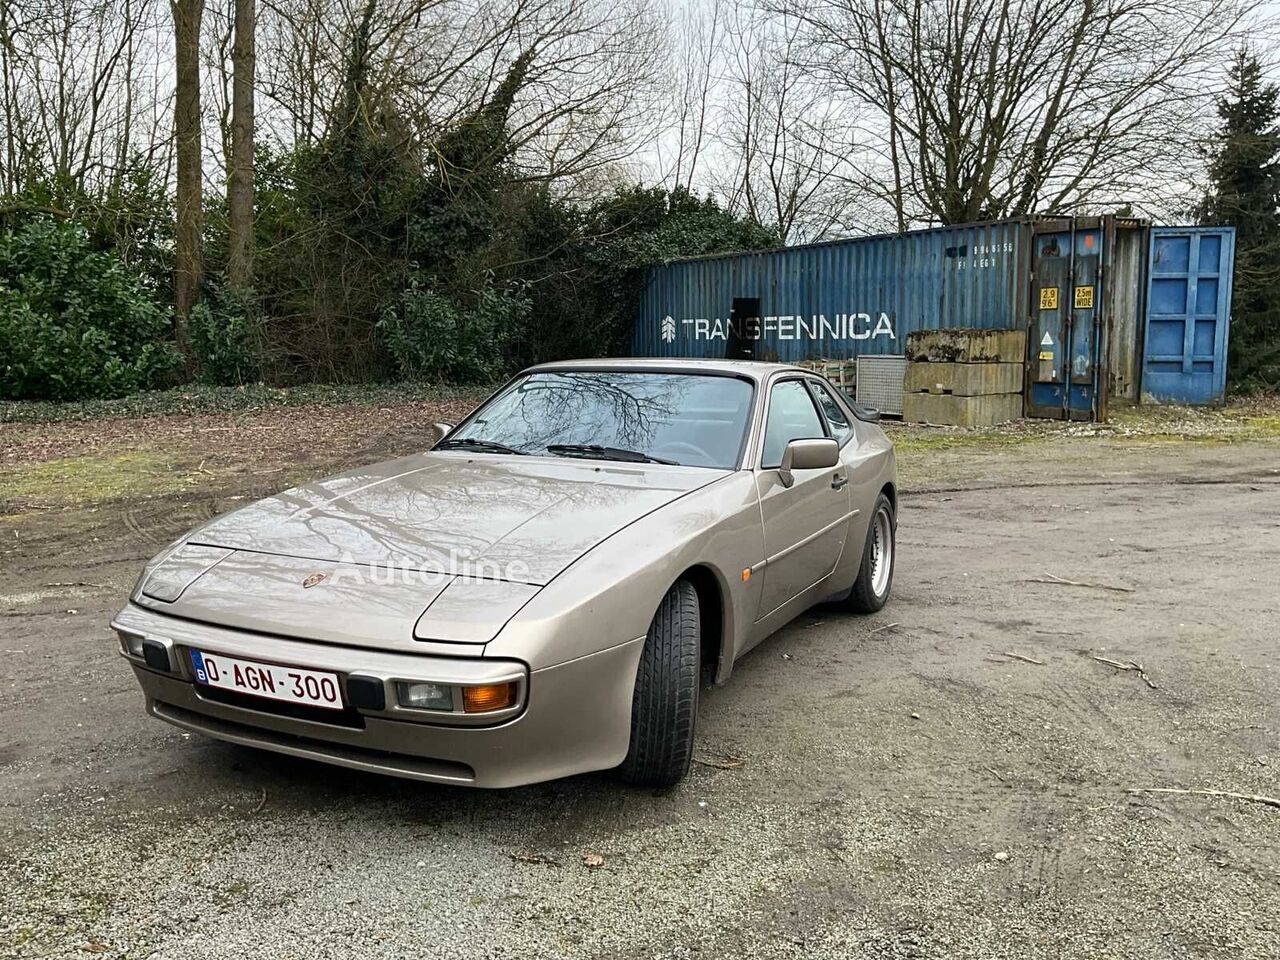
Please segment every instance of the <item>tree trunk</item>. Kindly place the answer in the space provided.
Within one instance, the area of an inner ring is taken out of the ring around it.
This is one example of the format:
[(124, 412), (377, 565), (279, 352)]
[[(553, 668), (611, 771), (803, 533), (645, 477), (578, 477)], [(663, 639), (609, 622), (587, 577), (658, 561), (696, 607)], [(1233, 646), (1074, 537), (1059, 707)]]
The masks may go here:
[(235, 0), (234, 43), (232, 53), (233, 69), (232, 140), (230, 173), (228, 187), (228, 278), (231, 287), (246, 288), (252, 287), (252, 252), (254, 185), (253, 179), (254, 143), (255, 4), (255, 0)]
[(174, 118), (176, 173), (175, 290), (176, 331), (179, 348), (185, 348), (187, 318), (199, 296), (202, 268), (202, 141), (201, 129), (199, 39), (205, 0), (170, 0), (175, 30), (175, 95)]

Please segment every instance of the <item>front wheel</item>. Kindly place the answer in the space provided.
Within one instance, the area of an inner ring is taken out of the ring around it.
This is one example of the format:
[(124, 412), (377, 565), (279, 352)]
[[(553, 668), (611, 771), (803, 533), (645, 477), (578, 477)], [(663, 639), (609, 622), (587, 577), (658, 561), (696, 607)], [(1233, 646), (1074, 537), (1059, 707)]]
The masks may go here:
[(671, 587), (661, 602), (649, 628), (638, 668), (633, 697), (629, 752), (619, 770), (622, 779), (633, 784), (658, 787), (672, 786), (685, 776), (691, 763), (700, 683), (700, 616), (698, 596), (691, 583), (682, 579)]
[(890, 595), (896, 555), (896, 519), (893, 505), (885, 494), (881, 493), (877, 499), (868, 532), (858, 575), (847, 602), (851, 609), (860, 613), (874, 613), (884, 606)]

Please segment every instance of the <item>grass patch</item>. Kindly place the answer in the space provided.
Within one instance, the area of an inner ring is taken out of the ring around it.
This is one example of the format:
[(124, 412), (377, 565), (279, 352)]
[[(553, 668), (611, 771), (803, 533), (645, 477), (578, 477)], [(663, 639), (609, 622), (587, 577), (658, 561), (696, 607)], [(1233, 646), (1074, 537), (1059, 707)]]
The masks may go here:
[(42, 401), (0, 401), (0, 422), (38, 423), (87, 420), (109, 417), (137, 417), (163, 415), (251, 411), (319, 404), (362, 404), (369, 405), (460, 400), (475, 403), (492, 391), (492, 387), (402, 383), (367, 385), (339, 385), (317, 384), (280, 388), (257, 384), (240, 387), (218, 387), (194, 385), (166, 390), (145, 392), (118, 399), (58, 403)]
[(1246, 421), (1247, 429), (1260, 437), (1269, 438), (1280, 438), (1280, 415), (1247, 417)]
[(1125, 443), (1170, 444), (1226, 445), (1254, 438), (1239, 432), (1212, 434), (1161, 432), (1146, 433), (1135, 432), (1130, 434), (1118, 435), (1110, 438)]
[(15, 525), (28, 522), (39, 518), (43, 516), (43, 512), (36, 510), (27, 510), (23, 511), (10, 513), (4, 513), (0, 512), (0, 523), (8, 525)]
[(897, 451), (910, 453), (943, 451), (953, 449), (996, 449), (1014, 447), (1047, 439), (1053, 434), (1043, 433), (979, 431), (954, 432), (938, 429), (891, 429), (887, 432)]
[(151, 451), (133, 451), (127, 453), (92, 455), (59, 459), (0, 470), (0, 501), (20, 501), (77, 505), (123, 498), (172, 493), (189, 487), (189, 479), (164, 457)]
[(1120, 429), (1125, 439), (1213, 443), (1264, 441), (1280, 438), (1280, 414), (1276, 414), (1276, 402), (1270, 398), (1254, 398), (1221, 407), (1140, 406), (1119, 406), (1112, 410), (1110, 424)]

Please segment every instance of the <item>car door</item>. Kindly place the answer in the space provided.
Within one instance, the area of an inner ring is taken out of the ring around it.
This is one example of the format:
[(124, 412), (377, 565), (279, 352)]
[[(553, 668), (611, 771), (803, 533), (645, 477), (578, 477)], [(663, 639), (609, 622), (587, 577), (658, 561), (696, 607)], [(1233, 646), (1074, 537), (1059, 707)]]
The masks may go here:
[(831, 436), (802, 377), (788, 378), (773, 382), (766, 403), (762, 446), (755, 475), (761, 508), (766, 558), (758, 617), (765, 616), (830, 573), (840, 558), (848, 528), (849, 497), (843, 464), (831, 468), (794, 471), (792, 486), (786, 486), (779, 473), (783, 452), (791, 440)]

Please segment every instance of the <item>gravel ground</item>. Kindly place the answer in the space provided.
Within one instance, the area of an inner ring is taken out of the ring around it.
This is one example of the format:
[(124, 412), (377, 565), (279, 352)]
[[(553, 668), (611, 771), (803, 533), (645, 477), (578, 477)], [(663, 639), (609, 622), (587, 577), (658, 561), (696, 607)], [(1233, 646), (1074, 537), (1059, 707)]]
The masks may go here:
[[(605, 773), (495, 794), (368, 776), (206, 741), (151, 720), (105, 626), (146, 556), (190, 524), (272, 484), (274, 468), (315, 473), (349, 459), (352, 436), (367, 460), (411, 449), (421, 438), (361, 424), (361, 411), (346, 411), (334, 440), (300, 444), (296, 432), (258, 429), (250, 465), (213, 421), (174, 457), (196, 480), (169, 496), (97, 502), (59, 490), (10, 498), (0, 533), (0, 955), (201, 958), (275, 957), (586, 958), (650, 957), (1023, 958), (1280, 957), (1280, 809), (1223, 798), (1126, 793), (1136, 787), (1207, 788), (1279, 796), (1280, 675), (1275, 654), (1280, 622), (1280, 443), (1151, 442), (1131, 436), (1045, 436), (1029, 442), (935, 442), (935, 435), (900, 427), (905, 491), (894, 602), (870, 619), (819, 607), (746, 656), (727, 686), (707, 691), (700, 714), (699, 763), (682, 786), (661, 794), (624, 788)], [(92, 451), (104, 457), (145, 443), (130, 429)], [(1140, 663), (1151, 684), (1093, 658)], [(1096, 586), (1039, 582), (1057, 577)]]

